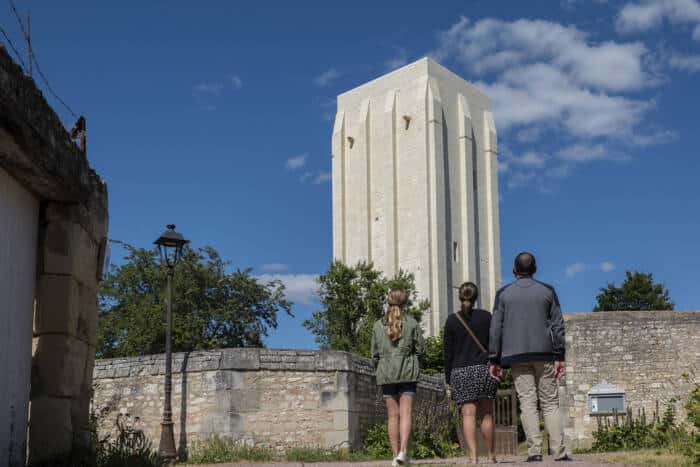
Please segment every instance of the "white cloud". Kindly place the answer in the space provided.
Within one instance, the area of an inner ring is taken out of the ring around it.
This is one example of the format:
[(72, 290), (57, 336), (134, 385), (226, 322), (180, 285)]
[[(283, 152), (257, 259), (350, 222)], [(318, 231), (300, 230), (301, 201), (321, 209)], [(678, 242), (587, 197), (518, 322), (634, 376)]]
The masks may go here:
[(270, 264), (265, 264), (261, 266), (260, 265), (260, 270), (264, 271), (265, 272), (280, 272), (285, 271), (289, 269), (289, 265), (282, 263), (268, 263)]
[(557, 155), (560, 159), (571, 162), (579, 162), (577, 163), (599, 160), (625, 160), (629, 158), (622, 154), (617, 153), (613, 151), (601, 144), (591, 145), (579, 144), (575, 144), (564, 148), (557, 153)]
[(681, 71), (686, 71), (694, 73), (696, 72), (700, 72), (700, 55), (688, 55), (677, 53), (673, 53), (669, 59), (669, 66), (674, 69)]
[(675, 25), (687, 24), (694, 28), (692, 37), (696, 40), (700, 40), (700, 3), (695, 0), (642, 0), (625, 4), (618, 15), (616, 22), (616, 28), (620, 33), (642, 32), (658, 27), (666, 20)]
[(533, 171), (514, 171), (508, 178), (506, 184), (508, 189), (510, 190), (524, 186), (531, 186), (534, 182), (538, 174)]
[(589, 266), (584, 263), (577, 262), (567, 266), (565, 270), (565, 275), (568, 277), (572, 277), (588, 268), (588, 267)]
[(494, 112), (500, 129), (530, 125), (559, 125), (570, 134), (577, 137), (621, 136), (631, 134), (643, 115), (651, 108), (652, 103), (596, 92), (574, 83), (564, 71), (550, 64), (536, 63), (505, 70), (495, 83), (477, 83), (492, 99)]
[(327, 182), (330, 181), (331, 177), (331, 172), (321, 171), (314, 178), (312, 183), (317, 184), (322, 184)]
[(340, 72), (334, 68), (332, 68), (317, 76), (314, 80), (315, 84), (320, 87), (324, 87), (329, 85), (335, 80), (341, 76)]
[(289, 158), (285, 163), (285, 167), (289, 170), (296, 170), (301, 168), (305, 166), (308, 158), (308, 154), (302, 154), (297, 156)]
[(522, 156), (513, 158), (509, 160), (509, 164), (510, 163), (527, 167), (544, 167), (545, 163), (545, 158), (539, 154), (532, 152), (527, 152)]
[(619, 160), (627, 158), (627, 146), (639, 146), (666, 142), (676, 134), (666, 131), (649, 131), (648, 116), (656, 105), (653, 99), (639, 98), (637, 93), (662, 83), (653, 54), (640, 42), (596, 41), (586, 32), (576, 27), (543, 20), (522, 19), (511, 21), (487, 18), (473, 22), (463, 17), (449, 28), (438, 33), (438, 47), (430, 54), (440, 61), (455, 61), (462, 64), (469, 74), (476, 77), (475, 84), (489, 96), (502, 143), (513, 139), (532, 148), (519, 157), (501, 150), (499, 171), (504, 174), (507, 188), (546, 184), (547, 179), (559, 179), (569, 175), (577, 164), (599, 160)]
[(516, 138), (519, 142), (524, 143), (528, 143), (533, 142), (538, 140), (542, 134), (542, 127), (529, 127), (531, 128), (522, 129), (517, 133)]
[(243, 83), (240, 77), (234, 74), (233, 73), (230, 77), (231, 85), (234, 90), (239, 90), (243, 87)]
[(194, 86), (193, 91), (193, 95), (195, 96), (212, 95), (216, 96), (220, 95), (223, 89), (223, 85), (218, 82), (204, 82), (198, 84)]
[(281, 281), (285, 286), (285, 292), (288, 299), (297, 304), (311, 304), (317, 302), (318, 298), (318, 275), (310, 274), (279, 274), (269, 273), (255, 276), (259, 281), (265, 283), (277, 280)]
[[(200, 108), (211, 111), (216, 109), (215, 104), (225, 91), (229, 89), (229, 85), (219, 80), (211, 81), (198, 83), (193, 87), (192, 94), (193, 98)], [(237, 76), (233, 74), (229, 76), (230, 82), (230, 89), (234, 90), (240, 90), (243, 84), (241, 79)]]
[[(644, 69), (642, 60), (647, 51), (642, 43), (619, 43), (611, 41), (596, 44), (590, 41), (587, 34), (573, 26), (565, 26), (551, 21), (522, 19), (510, 22), (496, 19), (484, 19), (473, 23), (463, 17), (449, 29), (438, 34), (439, 48), (433, 53), (439, 60), (454, 56), (473, 72), (479, 74), (501, 71), (531, 63), (548, 63), (557, 68), (574, 84), (594, 87), (602, 90), (625, 91), (639, 89), (653, 84), (655, 80)], [(614, 69), (616, 73), (610, 73), (609, 69)]]
[(569, 265), (565, 268), (565, 273), (566, 277), (571, 278), (582, 272), (589, 270), (595, 270), (605, 272), (610, 272), (616, 269), (616, 266), (612, 262), (607, 261), (597, 264), (589, 264), (581, 262), (577, 262)]
[[(571, 9), (575, 7), (577, 3), (586, 3), (582, 0), (562, 0), (560, 4), (561, 4), (562, 8), (567, 9)], [(607, 3), (608, 0), (592, 0), (596, 3), (602, 4)]]

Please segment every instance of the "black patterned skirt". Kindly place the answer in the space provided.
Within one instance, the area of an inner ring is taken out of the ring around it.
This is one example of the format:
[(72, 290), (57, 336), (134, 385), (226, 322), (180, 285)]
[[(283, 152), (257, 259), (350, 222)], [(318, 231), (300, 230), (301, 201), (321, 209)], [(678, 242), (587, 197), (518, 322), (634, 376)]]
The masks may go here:
[(450, 381), (452, 390), (452, 398), (455, 403), (460, 405), (466, 402), (488, 399), (495, 399), (497, 390), (497, 382), (491, 378), (488, 372), (488, 366), (484, 363), (470, 366), (454, 368), (451, 373), (451, 377)]

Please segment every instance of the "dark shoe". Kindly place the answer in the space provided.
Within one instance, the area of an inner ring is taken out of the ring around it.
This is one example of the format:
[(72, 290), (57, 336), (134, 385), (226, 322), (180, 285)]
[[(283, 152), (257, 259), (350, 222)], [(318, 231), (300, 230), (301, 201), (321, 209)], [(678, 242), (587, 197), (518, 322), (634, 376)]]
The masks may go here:
[(524, 461), (527, 462), (542, 462), (543, 459), (541, 455), (531, 455), (533, 456), (528, 456), (528, 458)]
[(558, 462), (561, 461), (573, 461), (573, 459), (567, 455), (564, 456), (564, 457), (557, 459), (553, 459)]

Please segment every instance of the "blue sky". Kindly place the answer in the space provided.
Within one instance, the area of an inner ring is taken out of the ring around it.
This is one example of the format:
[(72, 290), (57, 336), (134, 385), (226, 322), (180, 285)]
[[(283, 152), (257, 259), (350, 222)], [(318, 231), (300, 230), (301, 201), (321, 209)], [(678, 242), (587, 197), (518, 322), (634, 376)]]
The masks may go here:
[[(33, 44), (37, 58), (56, 92), (78, 113), (87, 116), (90, 162), (108, 183), (110, 199), (110, 237), (141, 246), (149, 245), (170, 221), (197, 246), (212, 245), (236, 266), (285, 279), (297, 317), (280, 319), (280, 328), (266, 340), (270, 347), (313, 348), (313, 338), (300, 324), (315, 308), (312, 279), (327, 268), (332, 256), (331, 222), (330, 143), (335, 95), (427, 54), (485, 90), (492, 97), (500, 148), (501, 236), (504, 282), (510, 279), (511, 260), (519, 250), (534, 250), (540, 266), (540, 278), (557, 286), (565, 312), (591, 310), (598, 288), (610, 281), (619, 282), (627, 269), (650, 271), (667, 286), (678, 309), (700, 309), (699, 275), (700, 175), (698, 118), (700, 65), (700, 5), (697, 0), (620, 1), (443, 1), (437, 7), (413, 1), (352, 2), (353, 8), (333, 2), (186, 2), (60, 2), (15, 0), (20, 12), (31, 8)], [(0, 5), (0, 23), (22, 52), (21, 34), (7, 2)], [(48, 98), (68, 127), (74, 122), (68, 111)]]

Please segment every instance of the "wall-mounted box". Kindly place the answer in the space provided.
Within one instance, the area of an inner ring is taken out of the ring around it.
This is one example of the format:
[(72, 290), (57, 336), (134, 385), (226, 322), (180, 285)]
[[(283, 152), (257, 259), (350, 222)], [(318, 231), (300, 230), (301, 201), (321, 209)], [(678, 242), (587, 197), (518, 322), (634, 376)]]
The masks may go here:
[(626, 413), (625, 390), (617, 386), (604, 382), (595, 386), (588, 392), (589, 408), (590, 415), (611, 415), (615, 413)]

